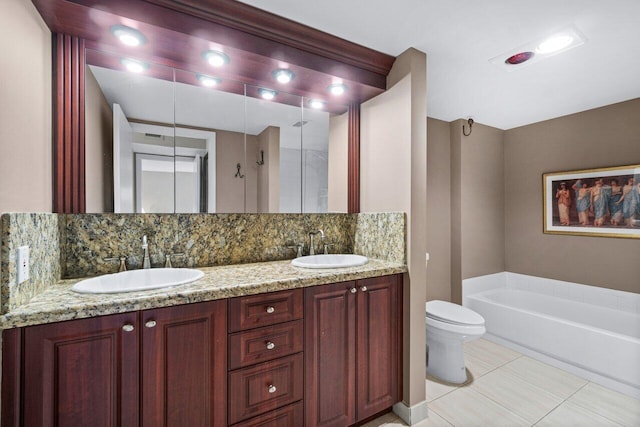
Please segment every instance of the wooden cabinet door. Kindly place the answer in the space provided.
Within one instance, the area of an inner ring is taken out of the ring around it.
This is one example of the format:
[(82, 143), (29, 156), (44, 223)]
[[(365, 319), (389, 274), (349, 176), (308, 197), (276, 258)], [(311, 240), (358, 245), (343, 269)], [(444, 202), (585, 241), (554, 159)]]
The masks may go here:
[(226, 425), (226, 329), (226, 300), (208, 302), (141, 311), (141, 328), (142, 345), (141, 349), (142, 393), (142, 425), (152, 427), (202, 427)]
[(27, 327), (24, 332), (24, 426), (58, 426), (62, 427), (93, 426), (138, 426), (138, 334), (137, 313), (122, 314)]
[(400, 328), (401, 323), (399, 305), (399, 290), (398, 275), (361, 280), (357, 282), (358, 289), (357, 296), (357, 370), (357, 420), (362, 420), (390, 407), (400, 400), (401, 353)]
[(355, 391), (356, 356), (355, 347), (356, 332), (355, 325), (356, 293), (355, 282), (346, 282), (328, 285), (305, 288), (305, 404), (305, 426), (327, 427), (331, 426), (342, 427), (355, 423)]

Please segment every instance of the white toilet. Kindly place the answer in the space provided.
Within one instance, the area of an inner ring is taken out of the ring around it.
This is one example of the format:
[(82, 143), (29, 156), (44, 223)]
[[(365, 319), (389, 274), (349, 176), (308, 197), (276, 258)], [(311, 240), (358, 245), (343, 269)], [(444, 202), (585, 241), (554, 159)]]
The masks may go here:
[(459, 384), (464, 383), (467, 379), (464, 360), (463, 343), (479, 338), (486, 332), (484, 318), (477, 313), (465, 307), (445, 301), (435, 300), (426, 303), (426, 333), (427, 355), (427, 373), (446, 382)]

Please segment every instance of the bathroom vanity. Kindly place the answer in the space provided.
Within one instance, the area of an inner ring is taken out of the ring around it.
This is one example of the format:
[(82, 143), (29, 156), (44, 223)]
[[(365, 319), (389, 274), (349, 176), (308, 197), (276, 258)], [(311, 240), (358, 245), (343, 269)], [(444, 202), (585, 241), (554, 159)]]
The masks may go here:
[(286, 261), (204, 268), (205, 277), (196, 282), (171, 289), (96, 296), (72, 293), (70, 286), (78, 280), (64, 280), (19, 309), (3, 317), (3, 327), (18, 326), (3, 331), (3, 362), (2, 425), (181, 426), (189, 425), (228, 426), (348, 426), (387, 410), (401, 399), (402, 274), (406, 266), (388, 261), (373, 260), (361, 267), (315, 271), (293, 267)]

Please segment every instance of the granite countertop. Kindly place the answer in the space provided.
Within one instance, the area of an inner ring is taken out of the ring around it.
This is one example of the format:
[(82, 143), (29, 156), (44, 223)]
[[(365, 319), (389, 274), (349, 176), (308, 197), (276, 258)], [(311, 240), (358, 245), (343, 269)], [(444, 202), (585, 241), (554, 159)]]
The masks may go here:
[(71, 291), (71, 286), (82, 279), (62, 280), (35, 297), (28, 303), (0, 316), (0, 329), (4, 329), (76, 319), (177, 305), (312, 286), (407, 272), (407, 266), (401, 263), (374, 259), (370, 259), (368, 263), (357, 267), (328, 269), (308, 269), (295, 267), (288, 261), (278, 261), (199, 268), (205, 273), (204, 277), (195, 282), (170, 288), (113, 294), (82, 294)]

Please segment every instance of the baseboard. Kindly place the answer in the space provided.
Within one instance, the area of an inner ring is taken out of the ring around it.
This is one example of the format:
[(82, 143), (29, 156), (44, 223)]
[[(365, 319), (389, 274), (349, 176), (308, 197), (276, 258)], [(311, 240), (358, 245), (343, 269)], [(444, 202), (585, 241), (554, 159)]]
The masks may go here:
[(428, 414), (427, 401), (425, 400), (413, 406), (409, 407), (403, 402), (396, 403), (393, 407), (393, 412), (405, 422), (409, 426), (416, 424), (428, 418)]

